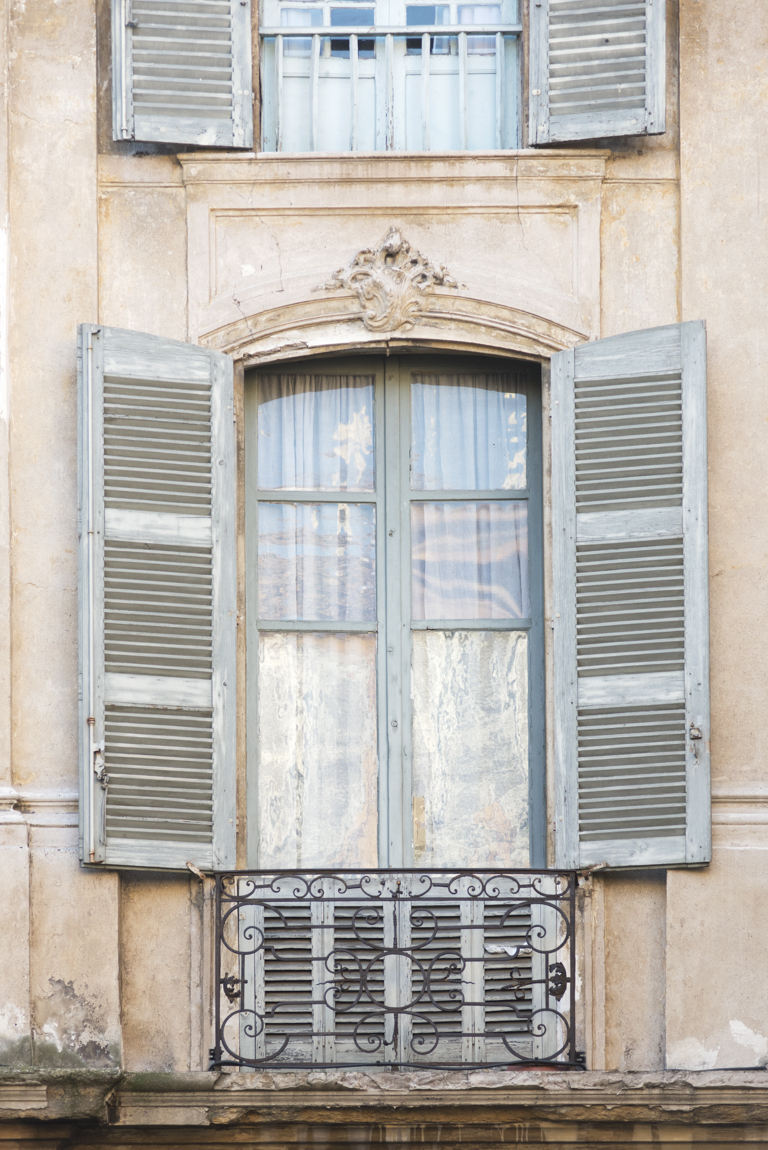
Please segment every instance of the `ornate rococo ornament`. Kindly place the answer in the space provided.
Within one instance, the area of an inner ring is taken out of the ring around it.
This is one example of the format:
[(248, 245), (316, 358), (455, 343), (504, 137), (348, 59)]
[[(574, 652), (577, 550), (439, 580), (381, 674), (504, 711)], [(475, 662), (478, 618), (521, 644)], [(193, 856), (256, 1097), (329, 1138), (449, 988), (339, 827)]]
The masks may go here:
[(363, 310), (363, 322), (370, 331), (393, 331), (411, 328), (424, 317), (427, 309), (425, 297), (437, 286), (454, 289), (461, 287), (442, 264), (436, 265), (411, 247), (397, 228), (392, 227), (377, 249), (366, 248), (359, 251), (347, 268), (338, 269), (328, 281), (314, 291), (352, 290), (356, 295)]

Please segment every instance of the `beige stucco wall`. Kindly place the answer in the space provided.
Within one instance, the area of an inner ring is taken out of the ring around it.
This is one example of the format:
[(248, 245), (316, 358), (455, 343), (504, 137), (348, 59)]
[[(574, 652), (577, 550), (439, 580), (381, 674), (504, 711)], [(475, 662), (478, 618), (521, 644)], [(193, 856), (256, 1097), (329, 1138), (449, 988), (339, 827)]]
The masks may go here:
[(749, 1), (680, 0), (681, 84), (676, 86), (677, 4), (670, 0), (668, 132), (659, 138), (516, 155), (288, 159), (281, 157), (97, 154), (95, 17), (89, 0), (14, 0), (0, 29), (8, 115), (0, 117), (0, 173), (7, 196), (9, 295), (0, 294), (9, 357), (0, 331), (0, 637), (0, 1039), (9, 1061), (186, 1071), (201, 1068), (210, 1042), (202, 1006), (209, 971), (203, 889), (195, 878), (83, 873), (77, 863), (76, 799), (77, 771), (75, 325), (85, 320), (211, 343), (256, 360), (327, 347), (350, 348), (372, 340), (347, 296), (312, 291), (360, 248), (375, 243), (392, 223), (431, 259), (444, 263), (466, 288), (438, 293), (436, 316), (408, 336), (435, 346), (490, 347), (542, 357), (584, 339), (685, 319), (706, 318), (709, 338), (714, 860), (708, 870), (592, 878), (587, 899), (588, 963), (580, 990), (590, 1064), (625, 1070), (752, 1064), (767, 1056), (768, 992), (759, 978), (766, 942), (759, 911), (768, 878), (768, 786), (762, 761), (766, 531), (760, 482), (768, 464), (768, 412), (762, 384), (766, 237), (760, 180), (768, 75), (768, 10)]

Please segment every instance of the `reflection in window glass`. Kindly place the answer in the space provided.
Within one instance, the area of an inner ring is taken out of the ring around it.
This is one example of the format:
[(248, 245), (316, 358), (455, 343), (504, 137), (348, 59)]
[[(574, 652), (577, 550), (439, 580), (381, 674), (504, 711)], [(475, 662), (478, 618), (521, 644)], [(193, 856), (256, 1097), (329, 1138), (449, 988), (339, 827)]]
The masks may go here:
[[(459, 7), (459, 24), (498, 24), (501, 19), (501, 7), (497, 5), (468, 5)], [(496, 50), (495, 36), (468, 36), (467, 41), (468, 54), (483, 55), (494, 55)]]
[(258, 559), (259, 617), (268, 620), (346, 621), (374, 621), (376, 616), (375, 571), (375, 506), (368, 504), (262, 503), (259, 508)]
[(412, 638), (413, 761), (414, 811), (423, 817), (424, 831), (416, 842), (415, 865), (429, 867), (466, 867), (529, 866), (528, 809), (527, 634), (519, 632), (490, 631), (414, 631)]
[(411, 511), (412, 558), (412, 618), (417, 619), (445, 620), (527, 618), (529, 610), (527, 538), (527, 505), (522, 502), (451, 502), (413, 503)]
[[(305, 9), (283, 8), (280, 14), (282, 27), (292, 28), (322, 26), (322, 11), (315, 9)], [(284, 52), (286, 56), (300, 56), (305, 57), (310, 55), (311, 43), (310, 38), (302, 38), (286, 37), (284, 41)]]
[(526, 487), (526, 385), (524, 379), (515, 380), (511, 376), (495, 374), (430, 375), (413, 373), (411, 389), (412, 433), (411, 452), (411, 489), (416, 490), (518, 490)]
[[(414, 27), (446, 24), (450, 24), (450, 9), (448, 5), (417, 5), (406, 7), (406, 23), (408, 27)], [(450, 55), (450, 41), (448, 37), (431, 37), (431, 55)], [(408, 55), (420, 55), (422, 50), (422, 40), (418, 38), (408, 38), (406, 42), (406, 51)]]
[(259, 685), (258, 790), (260, 866), (267, 868), (377, 866), (377, 796), (376, 637), (372, 634), (321, 634), (308, 632), (259, 635)]
[(368, 376), (281, 375), (262, 375), (259, 387), (258, 442), (258, 476), (260, 489), (372, 491), (374, 486), (374, 439), (373, 378)]
[[(345, 7), (343, 8), (330, 8), (330, 19), (331, 27), (356, 26), (371, 28), (375, 22), (375, 8), (357, 8)], [(341, 58), (349, 58), (349, 39), (331, 39), (331, 56)], [(360, 39), (358, 43), (358, 58), (372, 58), (374, 54), (374, 40)]]

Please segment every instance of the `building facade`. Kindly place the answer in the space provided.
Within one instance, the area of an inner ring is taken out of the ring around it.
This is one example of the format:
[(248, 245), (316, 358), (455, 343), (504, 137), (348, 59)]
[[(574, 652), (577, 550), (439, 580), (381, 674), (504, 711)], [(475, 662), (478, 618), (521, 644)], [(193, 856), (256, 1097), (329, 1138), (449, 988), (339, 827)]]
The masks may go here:
[(0, 580), (0, 1141), (15, 1146), (486, 1144), (544, 1142), (557, 1146), (768, 1145), (768, 990), (765, 983), (768, 789), (762, 758), (766, 521), (759, 492), (768, 449), (762, 384), (767, 243), (761, 172), (768, 89), (768, 16), (759, 3), (700, 0), (505, 0), (497, 5), (420, 5), (228, 0), (8, 0), (2, 24), (2, 576)]

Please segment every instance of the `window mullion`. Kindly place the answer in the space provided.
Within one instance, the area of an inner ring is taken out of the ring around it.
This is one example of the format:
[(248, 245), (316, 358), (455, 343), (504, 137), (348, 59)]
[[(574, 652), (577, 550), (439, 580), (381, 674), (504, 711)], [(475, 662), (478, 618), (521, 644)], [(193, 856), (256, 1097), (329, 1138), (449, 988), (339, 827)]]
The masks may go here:
[(383, 739), (386, 749), (386, 767), (388, 803), (388, 866), (406, 866), (404, 852), (405, 831), (403, 813), (405, 803), (403, 761), (403, 740), (405, 729), (403, 706), (409, 688), (402, 675), (404, 666), (402, 632), (403, 606), (402, 598), (401, 447), (401, 400), (399, 378), (399, 362), (395, 359), (387, 359), (385, 365), (385, 437), (383, 462), (385, 479), (385, 540), (384, 573), (386, 584), (386, 705), (382, 715)]

